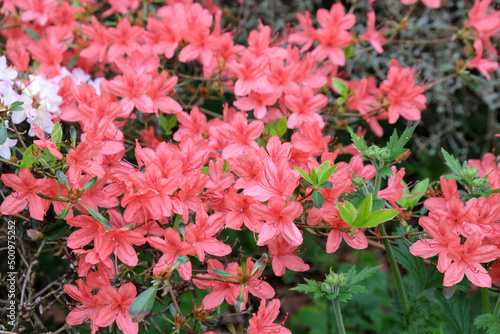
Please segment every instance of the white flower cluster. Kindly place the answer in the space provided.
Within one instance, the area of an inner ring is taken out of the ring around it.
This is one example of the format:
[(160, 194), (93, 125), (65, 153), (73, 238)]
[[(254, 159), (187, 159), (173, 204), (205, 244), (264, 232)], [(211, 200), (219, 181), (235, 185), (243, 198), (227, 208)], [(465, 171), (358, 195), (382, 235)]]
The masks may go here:
[[(11, 115), (11, 119), (14, 124), (19, 124), (26, 121), (31, 125), (28, 135), (34, 136), (33, 128), (35, 124), (47, 133), (51, 133), (54, 127), (54, 121), (60, 117), (61, 113), (60, 107), (63, 102), (62, 97), (58, 95), (59, 88), (58, 83), (65, 77), (70, 76), (74, 84), (86, 83), (94, 86), (99, 95), (99, 85), (103, 78), (98, 78), (94, 80), (80, 68), (75, 68), (70, 72), (67, 68), (63, 67), (59, 76), (53, 78), (48, 80), (42, 76), (36, 75), (29, 75), (27, 80), (22, 80), (18, 79), (18, 73), (15, 69), (8, 67), (5, 56), (0, 56), (0, 101), (6, 109), (13, 103), (17, 101), (23, 102), (21, 106), (22, 110), (16, 111), (10, 111)], [(16, 145), (17, 139), (6, 138), (5, 142), (0, 143), (0, 156), (6, 159), (10, 159), (10, 148)], [(9, 126), (6, 121), (5, 126)]]

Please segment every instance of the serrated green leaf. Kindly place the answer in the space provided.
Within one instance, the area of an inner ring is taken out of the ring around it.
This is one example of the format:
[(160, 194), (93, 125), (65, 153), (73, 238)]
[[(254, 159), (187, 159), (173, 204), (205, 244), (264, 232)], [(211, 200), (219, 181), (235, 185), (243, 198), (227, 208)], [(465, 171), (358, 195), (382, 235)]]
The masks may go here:
[(367, 219), (363, 224), (361, 227), (364, 227), (369, 228), (377, 226), (382, 223), (389, 220), (393, 219), (399, 212), (397, 210), (387, 209), (383, 209), (381, 210), (375, 211), (371, 213)]
[(301, 175), (305, 180), (311, 184), (313, 184), (313, 182), (311, 178), (304, 170), (299, 167), (294, 167)]
[(314, 191), (311, 196), (313, 203), (316, 208), (320, 208), (322, 207), (324, 203), (324, 199), (323, 195), (319, 192), (318, 191)]
[(480, 329), (486, 330), (486, 334), (495, 334), (500, 333), (500, 317), (490, 313), (484, 313), (486, 314), (482, 314), (475, 318), (474, 323), (475, 326)]
[(363, 201), (361, 204), (355, 219), (352, 225), (351, 226), (355, 229), (359, 228), (364, 226), (366, 221), (370, 215), (371, 210), (372, 206), (372, 194), (370, 193)]
[(354, 144), (354, 146), (357, 150), (363, 154), (367, 155), (368, 148), (365, 139), (360, 137), (355, 133), (353, 131), (350, 127), (347, 127), (348, 130), (351, 136), (351, 138)]
[(448, 175), (444, 175), (443, 178), (454, 180), (460, 180), (460, 177), (457, 176), (452, 174), (446, 174)]
[(347, 95), (349, 92), (349, 90), (346, 84), (343, 80), (336, 78), (332, 78), (332, 84), (336, 92), (337, 92), (342, 96), (347, 96)]
[(24, 31), (25, 31), (28, 36), (37, 41), (40, 40), (40, 36), (37, 32), (30, 28), (29, 28), (25, 25), (22, 26), (22, 27)]
[(201, 168), (202, 173), (206, 175), (210, 174), (209, 173), (209, 167), (207, 166), (205, 166)]
[(390, 155), (386, 161), (391, 162), (397, 159), (399, 156), (407, 151), (404, 147), (411, 137), (415, 129), (419, 122), (415, 122), (412, 127), (406, 128), (404, 132), (399, 137), (395, 129), (386, 146), (390, 151)]
[(222, 277), (227, 278), (238, 279), (235, 276), (223, 270), (219, 269), (210, 269), (213, 273), (217, 275)]
[(460, 178), (463, 178), (462, 171), (462, 169), (459, 162), (454, 156), (450, 154), (443, 148), (441, 148), (441, 151), (443, 155), (445, 162), (445, 163), (450, 169), (452, 171)]
[(382, 168), (378, 171), (379, 176), (384, 179), (389, 177), (393, 175), (393, 171), (392, 170), (389, 166), (386, 166)]

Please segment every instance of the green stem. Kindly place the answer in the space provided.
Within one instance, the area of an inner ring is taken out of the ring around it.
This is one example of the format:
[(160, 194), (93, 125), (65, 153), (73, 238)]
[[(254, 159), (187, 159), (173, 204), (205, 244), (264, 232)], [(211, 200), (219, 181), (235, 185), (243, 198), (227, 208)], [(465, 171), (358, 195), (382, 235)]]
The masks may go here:
[[(382, 239), (393, 273), (396, 282), (398, 294), (400, 299), (403, 312), (405, 319), (406, 324), (408, 327), (409, 317), (409, 309), (400, 271), (393, 251), (388, 239), (384, 224), (379, 224), (379, 229)], [(381, 178), (378, 172), (383, 166), (383, 163), (381, 164), (374, 160), (372, 160), (372, 164), (373, 164), (377, 172), (375, 179), (373, 194), (373, 199), (377, 199), (378, 193), (380, 189)]]
[(500, 312), (500, 295), (498, 299), (493, 313), (494, 313), (495, 316), (498, 316)]
[(342, 316), (341, 312), (340, 303), (337, 299), (332, 299), (334, 310), (338, 328), (339, 334), (346, 334), (346, 331), (344, 327)]
[[(386, 251), (393, 273), (394, 277), (396, 281), (397, 288), (401, 303), (406, 323), (408, 326), (409, 316), (409, 309), (403, 284), (402, 277), (400, 272), (391, 246), (387, 238), (383, 238), (382, 241), (385, 247)], [(387, 235), (384, 224), (379, 224), (379, 230), (382, 237), (386, 237)]]
[[(488, 288), (484, 287), (481, 290), (484, 313), (490, 313), (490, 303), (488, 293)], [(498, 302), (497, 305), (498, 307)]]

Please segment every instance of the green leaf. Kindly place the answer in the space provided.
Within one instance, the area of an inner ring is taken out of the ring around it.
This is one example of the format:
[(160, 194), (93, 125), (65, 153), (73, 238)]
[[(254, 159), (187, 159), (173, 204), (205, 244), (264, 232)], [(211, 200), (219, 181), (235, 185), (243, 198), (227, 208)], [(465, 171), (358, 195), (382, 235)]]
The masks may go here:
[(189, 262), (189, 258), (187, 256), (177, 255), (177, 256), (173, 265), (172, 268), (173, 269), (177, 268), (181, 266), (185, 263)]
[(370, 277), (378, 271), (378, 269), (382, 267), (382, 265), (377, 266), (373, 267), (366, 267), (362, 269), (359, 273), (356, 273), (356, 270), (354, 264), (351, 269), (348, 272), (348, 284), (353, 285), (357, 284), (366, 279)]
[(62, 138), (63, 131), (59, 122), (56, 122), (54, 126), (53, 130), (51, 134), (51, 141), (55, 143), (57, 143), (61, 142)]
[(287, 129), (287, 117), (285, 116), (282, 118), (281, 118), (276, 127), (277, 130), (277, 134), (280, 138), (286, 133)]
[(349, 90), (346, 84), (343, 80), (336, 78), (332, 78), (332, 84), (336, 92), (337, 92), (342, 96), (347, 96), (349, 92)]
[(328, 189), (333, 187), (333, 183), (329, 181), (327, 181), (323, 183), (320, 186), (320, 188), (324, 189)]
[(64, 173), (60, 170), (57, 170), (56, 175), (59, 181), (64, 185), (67, 190), (70, 190), (69, 182), (67, 178)]
[(68, 232), (71, 227), (71, 226), (67, 224), (64, 220), (60, 220), (53, 224), (52, 224), (44, 230), (44, 234), (47, 240), (57, 240), (63, 237)]
[(95, 176), (93, 177), (87, 182), (83, 188), (84, 191), (88, 190), (95, 186), (96, 182), (97, 182), (98, 178), (99, 177)]
[(171, 115), (168, 120), (167, 126), (168, 124), (168, 130), (171, 130), (176, 127), (178, 123), (177, 116), (175, 115)]
[(340, 98), (339, 96), (336, 100), (336, 102), (339, 106), (340, 105), (345, 103), (347, 99), (345, 97), (341, 96)]
[(100, 213), (85, 205), (80, 203), (89, 213), (94, 219), (95, 219), (102, 225), (108, 229), (112, 229), (112, 227), (106, 218), (103, 217)]
[(313, 203), (316, 208), (321, 208), (324, 203), (324, 199), (323, 195), (319, 192), (318, 191), (314, 191), (311, 196)]
[(219, 269), (210, 269), (213, 273), (217, 275), (222, 277), (227, 278), (238, 279), (235, 276), (223, 270)]
[(317, 173), (316, 169), (313, 166), (311, 169), (310, 177), (311, 175), (312, 184), (317, 185), (319, 184), (318, 180)]
[(399, 156), (407, 151), (404, 147), (411, 137), (415, 129), (419, 122), (415, 122), (413, 126), (409, 128), (406, 128), (399, 138), (397, 132), (395, 129), (389, 140), (386, 147), (389, 149), (390, 153), (389, 157), (385, 160), (391, 162), (397, 159)]
[(71, 58), (68, 63), (67, 68), (70, 70), (74, 67), (80, 56), (80, 54), (77, 54)]
[[(413, 209), (418, 202), (427, 191), (427, 189), (429, 184), (429, 180), (430, 179), (426, 178), (415, 185), (410, 194), (406, 195), (404, 195), (401, 199), (396, 201), (397, 204), (410, 210)], [(407, 190), (407, 185), (406, 188)]]
[[(338, 165), (338, 163), (333, 166), (329, 168), (320, 176), (319, 173), (319, 167), (318, 170), (318, 179), (319, 177), (318, 184), (320, 184), (320, 185), (324, 183), (332, 176), (336, 169)], [(320, 167), (324, 165), (323, 163)], [(328, 165), (329, 167), (329, 163), (328, 161)]]
[(454, 180), (460, 180), (461, 178), (455, 175), (451, 174), (446, 174), (448, 175), (444, 175), (443, 178)]
[(5, 126), (3, 121), (0, 121), (0, 145), (3, 145), (6, 141), (8, 137), (7, 128)]
[(311, 178), (304, 170), (299, 167), (295, 167), (295, 168), (301, 175), (305, 180), (311, 184), (313, 184), (313, 182)]
[(65, 218), (69, 213), (69, 210), (71, 206), (71, 203), (68, 203), (65, 209), (59, 213), (56, 217), (56, 218), (61, 219)]
[(442, 72), (446, 72), (451, 71), (456, 69), (456, 66), (452, 64), (445, 64), (441, 66), (440, 65), (439, 70)]
[(372, 194), (370, 193), (363, 201), (361, 204), (355, 219), (352, 225), (353, 228), (356, 229), (363, 226), (365, 222), (370, 215), (371, 210), (372, 206)]
[[(323, 163), (317, 168), (316, 174), (317, 172), (318, 181), (322, 181), (320, 180), (322, 179), (324, 174), (330, 169), (330, 161), (327, 161)], [(320, 184), (328, 180), (329, 176), (327, 179), (322, 182), (317, 182), (320, 183)]]
[[(345, 207), (340, 204), (339, 202), (335, 202), (341, 217), (348, 225), (352, 225), (354, 221), (355, 216), (353, 216), (351, 212)], [(345, 205), (350, 202), (345, 201), (344, 204)]]
[(500, 333), (500, 317), (497, 316), (490, 313), (484, 313), (486, 314), (482, 314), (475, 318), (474, 323), (475, 326), (480, 329), (486, 330), (486, 334), (493, 334)]
[(128, 311), (134, 322), (139, 322), (143, 320), (146, 315), (150, 313), (154, 303), (159, 285), (155, 284), (146, 290), (139, 294), (130, 305)]
[(384, 179), (393, 175), (393, 171), (392, 170), (389, 166), (386, 166), (378, 170), (378, 173), (380, 177)]
[(32, 151), (32, 149), (34, 145), (32, 145), (28, 147), (23, 156), (23, 158), (20, 164), (20, 169), (27, 168), (31, 168), (33, 165), (37, 160), (33, 154)]
[(23, 109), (22, 104), (23, 106), (23, 102), (19, 101), (14, 101), (16, 102), (11, 103), (8, 109), (10, 111), (22, 111)]
[(363, 224), (361, 227), (365, 227), (368, 228), (377, 226), (382, 223), (389, 220), (393, 219), (399, 212), (397, 210), (387, 209), (383, 209), (381, 210), (375, 211), (370, 214), (368, 218)]
[(443, 148), (441, 148), (441, 151), (443, 155), (445, 162), (445, 163), (450, 169), (452, 171), (460, 178), (463, 178), (462, 171), (462, 167), (461, 167), (459, 162), (454, 156), (450, 154)]
[(360, 152), (365, 155), (367, 154), (368, 148), (365, 139), (360, 137), (356, 134), (353, 131), (350, 127), (347, 127), (348, 130), (351, 136), (355, 148)]
[(23, 25), (22, 27), (24, 31), (25, 31), (28, 36), (37, 41), (40, 40), (40, 36), (37, 32), (32, 29), (28, 28), (27, 26)]
[(161, 114), (159, 114), (158, 119), (159, 124), (162, 129), (165, 133), (168, 132), (169, 128), (168, 127), (168, 122), (166, 118)]
[(321, 288), (321, 286), (319, 282), (315, 280), (305, 278), (305, 280), (307, 284), (299, 284), (295, 287), (290, 289), (291, 290), (302, 292), (309, 294), (313, 294), (315, 298), (321, 297), (325, 294), (324, 293)]

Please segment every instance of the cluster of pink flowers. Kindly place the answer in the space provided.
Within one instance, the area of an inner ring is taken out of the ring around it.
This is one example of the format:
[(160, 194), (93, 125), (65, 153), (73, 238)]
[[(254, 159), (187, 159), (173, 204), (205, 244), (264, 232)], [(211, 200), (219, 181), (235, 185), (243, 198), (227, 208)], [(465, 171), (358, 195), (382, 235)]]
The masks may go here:
[[(430, 211), (428, 216), (420, 218), (419, 224), (432, 239), (423, 238), (412, 245), (409, 249), (413, 255), (427, 258), (439, 255), (437, 269), (445, 274), (443, 286), (452, 286), (462, 281), (464, 274), (475, 286), (486, 287), (491, 287), (492, 283), (500, 282), (497, 265), (490, 268), (495, 271), (493, 282), (492, 277), (480, 263), (489, 263), (496, 260), (500, 257), (500, 229), (498, 225), (500, 218), (500, 194), (492, 194), (488, 197), (471, 198), (464, 203), (460, 198), (456, 181), (443, 178), (440, 183), (442, 195), (425, 201), (424, 206)], [(481, 177), (491, 173), (488, 177), (489, 185), (494, 189), (500, 188), (500, 168), (496, 165), (492, 154), (487, 154), (482, 161), (473, 160), (468, 163), (477, 168)]]
[[(178, 257), (196, 257), (208, 266), (207, 274), (194, 275), (190, 260), (175, 268), (181, 278), (211, 292), (201, 302), (209, 310), (225, 302), (245, 309), (249, 293), (261, 299), (260, 308), (250, 321), (249, 333), (289, 333), (282, 325), (273, 323), (279, 312), (280, 300), (265, 301), (276, 295), (270, 284), (259, 278), (263, 270), (253, 270), (256, 264), (249, 258), (243, 266), (234, 261), (225, 265), (213, 257), (228, 256), (233, 248), (217, 238), (223, 229), (248, 229), (256, 235), (256, 245), (265, 247), (275, 275), (284, 276), (286, 269), (302, 272), (310, 269), (298, 254), (304, 238), (296, 223), (305, 212), (310, 227), (324, 222), (330, 228), (325, 251), (336, 252), (343, 240), (355, 250), (369, 247), (363, 228), (353, 230), (341, 217), (335, 203), (343, 201), (342, 195), (355, 192), (354, 177), (370, 182), (376, 171), (348, 147), (342, 151), (354, 154), (348, 162), (339, 162), (328, 180), (333, 187), (317, 189), (325, 201), (321, 208), (303, 209), (310, 199), (304, 194), (294, 194), (302, 178), (295, 167), (311, 172), (325, 162), (335, 165), (340, 149), (329, 152), (331, 136), (321, 133), (327, 124), (320, 113), (330, 102), (321, 91), (347, 62), (344, 50), (352, 44), (356, 18), (339, 3), (315, 13), (319, 27), (314, 29), (309, 12), (297, 15), (301, 26), (286, 38), (273, 38), (271, 28), (262, 24), (249, 34), (248, 46), (234, 44), (233, 33), (221, 27), (222, 11), (208, 0), (204, 5), (190, 1), (169, 1), (141, 25), (122, 15), (115, 26), (107, 26), (80, 7), (73, 8), (67, 1), (46, 0), (2, 1), (2, 12), (20, 12), (20, 17), (6, 16), (1, 34), (6, 38), (6, 56), (16, 69), (7, 67), (5, 57), (0, 58), (0, 99), (6, 108), (17, 100), (23, 102), (22, 111), (9, 111), (9, 117), (16, 125), (28, 120), (37, 150), (47, 149), (56, 161), (64, 161), (66, 172), (59, 171), (59, 178), (35, 178), (29, 168), (0, 176), (4, 184), (14, 190), (0, 205), (1, 214), (16, 214), (28, 208), (32, 219), (43, 220), (51, 206), (58, 217), (75, 228), (66, 241), (78, 260), (78, 287), (65, 285), (66, 294), (79, 302), (66, 319), (71, 326), (91, 320), (92, 333), (115, 322), (125, 334), (138, 333), (138, 324), (133, 322), (127, 310), (138, 293), (133, 283), (123, 283), (118, 290), (109, 283), (122, 263), (132, 268), (138, 264), (138, 246), (153, 248), (161, 254), (152, 271), (154, 278), (170, 273)], [(443, 196), (425, 201), (430, 214), (419, 222), (432, 239), (421, 239), (410, 248), (414, 256), (430, 257), (439, 254), (438, 270), (445, 273), (444, 286), (457, 284), (465, 274), (476, 286), (491, 286), (492, 281), (483, 265), (500, 258), (498, 221), (500, 217), (500, 193), (462, 203), (455, 181), (441, 180)], [(398, 119), (417, 120), (426, 106), (425, 87), (416, 84), (415, 71), (392, 60), (386, 79), (379, 84), (373, 76), (345, 82), (351, 94), (345, 99), (345, 109), (356, 110), (378, 136), (382, 135), (379, 119), (394, 124)], [(185, 111), (174, 95), (179, 76), (161, 67), (161, 61), (173, 59), (182, 63), (194, 61), (201, 65), (204, 78), (217, 78), (222, 88), (235, 95), (233, 106), (225, 105), (222, 118), (207, 119), (197, 106)], [(498, 68), (498, 63), (483, 58), (483, 45), (493, 55), (490, 38), (500, 30), (499, 11), (487, 12), (489, 0), (477, 1), (465, 26), (474, 28), (476, 56), (466, 66), (479, 69), (489, 80), (489, 72)], [(142, 140), (135, 139), (136, 166), (125, 160), (125, 135), (122, 129), (128, 119), (136, 118), (138, 114), (176, 114), (179, 125), (172, 138), (176, 143), (161, 142), (154, 137), (154, 129), (141, 130)], [(84, 133), (65, 153), (46, 133), (51, 133), (57, 122), (77, 122)], [(404, 169), (392, 168), (393, 175), (377, 196), (398, 209), (396, 201), (402, 197)], [(278, 136), (262, 139), (266, 124), (286, 116), (288, 129), (293, 129), (290, 142), (282, 142)], [(379, 53), (386, 41), (382, 30), (375, 30), (375, 12), (369, 11), (367, 31), (359, 39), (370, 42)], [(471, 161), (483, 175), (494, 169), (489, 178), (492, 188), (500, 187), (499, 169), (489, 155), (480, 162)], [(140, 0), (109, 1), (110, 8), (101, 17), (138, 9)], [(10, 148), (18, 143), (8, 138), (0, 149), (3, 159), (10, 159)], [(31, 59), (40, 64), (28, 80), (16, 79), (18, 72), (30, 72)], [(173, 229), (173, 217), (182, 218), (182, 228)], [(441, 1), (422, 1), (431, 8), (439, 7)], [(97, 6), (97, 1), (81, 0), (87, 7)], [(66, 67), (70, 64), (78, 66), (71, 73)], [(221, 276), (221, 270), (232, 277)], [(254, 120), (246, 112), (253, 111)]]

